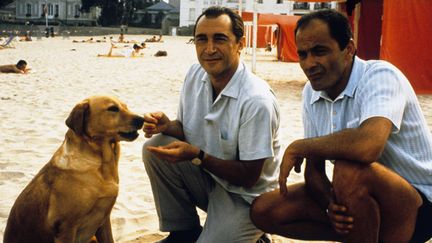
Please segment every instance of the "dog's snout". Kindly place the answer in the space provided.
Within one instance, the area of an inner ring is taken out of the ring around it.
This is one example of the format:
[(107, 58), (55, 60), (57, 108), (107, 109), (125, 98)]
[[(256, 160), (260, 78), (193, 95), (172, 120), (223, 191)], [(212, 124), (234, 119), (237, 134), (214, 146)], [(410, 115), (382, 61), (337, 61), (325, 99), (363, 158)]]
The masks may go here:
[(132, 121), (133, 127), (134, 125), (137, 129), (141, 129), (143, 125), (144, 121), (144, 118), (140, 116), (135, 116)]

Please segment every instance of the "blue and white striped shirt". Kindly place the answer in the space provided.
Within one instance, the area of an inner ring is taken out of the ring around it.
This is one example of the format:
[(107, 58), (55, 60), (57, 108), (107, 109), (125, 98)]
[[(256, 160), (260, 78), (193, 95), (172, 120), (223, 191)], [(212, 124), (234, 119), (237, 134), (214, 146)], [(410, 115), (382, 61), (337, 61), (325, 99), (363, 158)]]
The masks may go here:
[(305, 136), (307, 138), (327, 135), (348, 128), (358, 128), (362, 122), (371, 117), (385, 117), (393, 123), (393, 128), (384, 150), (378, 161), (393, 170), (404, 178), (424, 194), (432, 202), (432, 137), (414, 91), (406, 77), (394, 66), (388, 62), (375, 60), (365, 61), (356, 56), (350, 78), (346, 88), (335, 100), (331, 100), (324, 91), (314, 91), (308, 82), (303, 91), (303, 120)]

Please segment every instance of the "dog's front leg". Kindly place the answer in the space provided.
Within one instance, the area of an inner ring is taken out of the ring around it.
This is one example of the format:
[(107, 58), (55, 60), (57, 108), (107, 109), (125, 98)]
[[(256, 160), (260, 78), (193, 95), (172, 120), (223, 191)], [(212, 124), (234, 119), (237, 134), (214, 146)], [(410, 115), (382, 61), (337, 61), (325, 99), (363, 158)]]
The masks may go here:
[(75, 227), (69, 229), (63, 230), (58, 234), (55, 237), (54, 242), (57, 243), (74, 243), (75, 241), (77, 228)]
[(111, 228), (110, 217), (108, 217), (104, 224), (96, 231), (96, 237), (98, 241), (98, 243), (112, 243), (114, 242)]

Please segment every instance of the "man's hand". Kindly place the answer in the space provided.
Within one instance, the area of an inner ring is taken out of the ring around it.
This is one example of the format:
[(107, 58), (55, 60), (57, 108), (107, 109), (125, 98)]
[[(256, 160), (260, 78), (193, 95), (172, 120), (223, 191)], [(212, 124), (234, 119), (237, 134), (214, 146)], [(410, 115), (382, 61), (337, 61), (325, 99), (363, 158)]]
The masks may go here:
[(160, 146), (156, 147), (152, 146), (147, 147), (148, 151), (152, 152), (153, 153), (160, 158), (169, 162), (174, 163), (181, 161), (190, 160), (197, 157), (200, 151), (200, 149), (199, 148), (189, 144), (185, 142), (177, 141), (164, 146)]
[(296, 156), (291, 146), (291, 144), (285, 151), (280, 168), (279, 182), (280, 192), (284, 196), (287, 192), (287, 187), (286, 182), (290, 172), (291, 171), (293, 167), (297, 173), (301, 173), (301, 165), (303, 162), (303, 157)]
[(349, 233), (353, 228), (354, 219), (350, 216), (347, 213), (347, 209), (345, 206), (334, 203), (334, 201), (330, 201), (330, 202), (327, 209), (327, 214), (329, 218), (331, 224), (334, 230), (339, 234), (345, 235)]
[(162, 112), (154, 112), (152, 113), (146, 113), (144, 116), (144, 120), (143, 131), (145, 132), (145, 136), (146, 138), (150, 138), (153, 136), (152, 135), (160, 133), (165, 131), (170, 123), (170, 121), (168, 117)]

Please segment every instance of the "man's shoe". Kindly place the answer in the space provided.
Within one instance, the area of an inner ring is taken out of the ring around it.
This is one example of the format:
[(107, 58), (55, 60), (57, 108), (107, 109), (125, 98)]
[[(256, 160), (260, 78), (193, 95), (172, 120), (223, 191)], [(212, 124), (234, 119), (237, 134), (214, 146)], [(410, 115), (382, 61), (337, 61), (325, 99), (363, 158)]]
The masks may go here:
[(200, 234), (202, 230), (202, 227), (194, 229), (190, 230), (174, 231), (173, 231), (165, 238), (160, 241), (156, 242), (159, 243), (192, 243), (196, 241), (199, 237)]
[(272, 242), (271, 239), (270, 235), (266, 233), (264, 234), (258, 239), (256, 243), (270, 243)]

